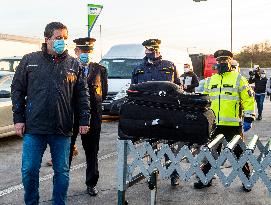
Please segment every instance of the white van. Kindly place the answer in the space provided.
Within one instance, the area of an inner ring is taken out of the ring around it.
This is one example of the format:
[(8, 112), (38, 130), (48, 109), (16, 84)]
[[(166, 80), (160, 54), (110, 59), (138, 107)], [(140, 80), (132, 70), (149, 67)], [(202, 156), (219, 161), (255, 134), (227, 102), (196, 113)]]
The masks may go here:
[[(118, 115), (120, 107), (126, 95), (126, 91), (131, 83), (132, 71), (137, 65), (141, 64), (143, 59), (145, 55), (145, 48), (140, 44), (121, 44), (112, 46), (106, 54), (102, 57), (101, 64), (107, 68), (108, 74), (108, 94), (106, 99), (103, 103), (103, 114)], [(186, 51), (179, 50), (166, 48), (162, 46), (161, 49), (162, 58), (165, 60), (169, 60), (174, 62), (181, 75), (183, 72), (183, 63), (192, 63), (191, 59)]]

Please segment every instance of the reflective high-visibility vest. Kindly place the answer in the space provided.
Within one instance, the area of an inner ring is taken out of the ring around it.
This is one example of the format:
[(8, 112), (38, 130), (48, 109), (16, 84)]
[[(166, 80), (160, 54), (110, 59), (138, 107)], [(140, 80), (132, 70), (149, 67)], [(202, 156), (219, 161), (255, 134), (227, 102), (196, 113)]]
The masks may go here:
[(254, 93), (247, 81), (240, 73), (234, 72), (226, 72), (222, 74), (216, 74), (206, 80), (204, 87), (204, 93), (209, 95), (211, 99), (211, 107), (215, 114), (216, 118), (216, 125), (237, 126), (241, 125), (242, 117), (250, 117), (254, 119), (255, 116), (254, 111)]

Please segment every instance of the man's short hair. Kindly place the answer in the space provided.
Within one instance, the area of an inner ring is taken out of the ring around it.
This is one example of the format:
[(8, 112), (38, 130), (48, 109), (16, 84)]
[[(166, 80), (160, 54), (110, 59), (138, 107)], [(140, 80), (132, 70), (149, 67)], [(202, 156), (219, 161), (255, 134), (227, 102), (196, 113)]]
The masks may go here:
[(44, 31), (44, 37), (48, 38), (52, 37), (55, 30), (64, 29), (68, 30), (66, 26), (60, 22), (52, 22), (48, 24), (47, 24)]

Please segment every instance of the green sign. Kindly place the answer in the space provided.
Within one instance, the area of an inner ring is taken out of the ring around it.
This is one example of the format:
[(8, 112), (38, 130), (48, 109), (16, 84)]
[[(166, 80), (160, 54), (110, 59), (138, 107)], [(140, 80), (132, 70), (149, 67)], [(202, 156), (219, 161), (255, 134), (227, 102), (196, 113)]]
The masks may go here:
[(103, 7), (102, 5), (88, 4), (88, 33), (90, 36), (90, 33), (97, 19), (100, 14)]

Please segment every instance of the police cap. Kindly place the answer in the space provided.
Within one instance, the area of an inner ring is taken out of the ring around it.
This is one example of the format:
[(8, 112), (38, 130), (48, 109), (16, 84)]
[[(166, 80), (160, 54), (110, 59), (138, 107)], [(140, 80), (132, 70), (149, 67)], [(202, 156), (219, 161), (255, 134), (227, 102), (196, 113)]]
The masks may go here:
[(74, 39), (73, 42), (76, 43), (76, 47), (77, 47), (82, 50), (85, 51), (93, 51), (94, 47), (94, 43), (96, 40), (95, 38), (85, 37), (83, 38)]
[(230, 51), (226, 50), (219, 50), (215, 52), (214, 55), (214, 56), (217, 60), (233, 58), (233, 55)]
[(161, 40), (157, 39), (147, 39), (149, 40), (145, 40), (142, 44), (146, 49), (158, 51), (159, 49), (160, 43), (161, 45)]

